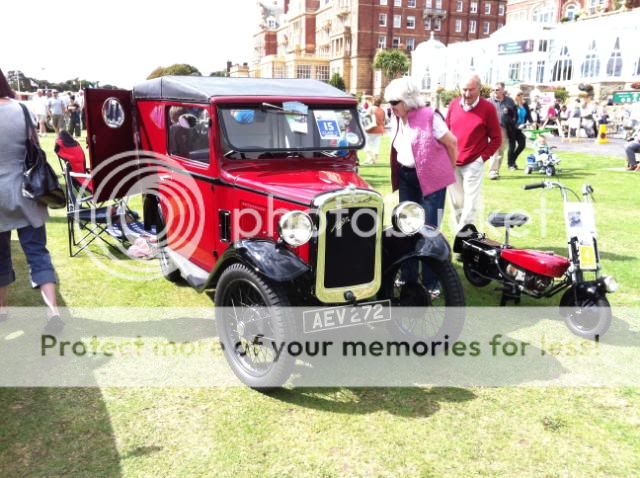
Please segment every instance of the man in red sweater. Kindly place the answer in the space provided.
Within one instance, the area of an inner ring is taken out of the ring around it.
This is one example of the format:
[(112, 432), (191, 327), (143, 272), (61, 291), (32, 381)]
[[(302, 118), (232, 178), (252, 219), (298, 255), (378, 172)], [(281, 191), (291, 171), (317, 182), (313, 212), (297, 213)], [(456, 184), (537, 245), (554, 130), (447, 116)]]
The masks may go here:
[(446, 123), (450, 130), (457, 137), (458, 155), (456, 171), (456, 182), (449, 187), (449, 195), (453, 209), (457, 232), (466, 224), (476, 224), (476, 215), (480, 198), (484, 164), (500, 147), (502, 139), (502, 133), (495, 107), (488, 101), (480, 97), (481, 82), (480, 77), (474, 74), (469, 76), (461, 83), (463, 96), (453, 100), (449, 106), (446, 119)]

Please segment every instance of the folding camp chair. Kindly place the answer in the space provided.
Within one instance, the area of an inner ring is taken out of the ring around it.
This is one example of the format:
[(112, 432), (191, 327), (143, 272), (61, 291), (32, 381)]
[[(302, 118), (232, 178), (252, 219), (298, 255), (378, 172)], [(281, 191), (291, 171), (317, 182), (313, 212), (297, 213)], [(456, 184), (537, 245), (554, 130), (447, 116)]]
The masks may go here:
[(96, 240), (99, 239), (108, 245), (113, 245), (108, 238), (113, 238), (124, 244), (130, 243), (132, 237), (136, 238), (145, 233), (143, 226), (138, 221), (139, 215), (127, 207), (125, 200), (116, 200), (107, 204), (94, 202), (93, 185), (90, 173), (86, 170), (86, 162), (84, 152), (79, 143), (66, 131), (62, 131), (56, 141), (54, 150), (57, 155), (65, 178), (67, 206), (68, 248), (70, 257), (74, 257)]

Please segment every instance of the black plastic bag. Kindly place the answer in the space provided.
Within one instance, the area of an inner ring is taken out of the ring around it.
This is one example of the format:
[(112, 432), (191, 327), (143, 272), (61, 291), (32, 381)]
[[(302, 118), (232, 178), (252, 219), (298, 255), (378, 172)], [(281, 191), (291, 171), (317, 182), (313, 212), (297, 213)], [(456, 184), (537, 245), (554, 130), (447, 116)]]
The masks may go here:
[(26, 129), (26, 139), (25, 143), (26, 151), (25, 159), (23, 169), (23, 176), (22, 193), (23, 197), (36, 201), (41, 204), (53, 209), (62, 208), (66, 207), (66, 202), (64, 192), (61, 187), (58, 178), (52, 168), (47, 161), (46, 154), (40, 146), (32, 123), (31, 116), (24, 104), (20, 104), (24, 114)]

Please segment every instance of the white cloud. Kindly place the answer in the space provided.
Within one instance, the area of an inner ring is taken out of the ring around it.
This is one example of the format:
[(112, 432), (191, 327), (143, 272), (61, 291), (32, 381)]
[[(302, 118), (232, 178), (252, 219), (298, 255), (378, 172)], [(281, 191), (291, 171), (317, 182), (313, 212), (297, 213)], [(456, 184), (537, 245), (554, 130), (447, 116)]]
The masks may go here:
[(0, 68), (5, 72), (15, 69), (22, 70), (27, 76), (55, 81), (62, 81), (78, 77), (113, 84), (127, 88), (144, 79), (156, 66), (167, 66), (174, 63), (190, 63), (206, 75), (213, 71), (225, 69), (227, 59), (235, 63), (250, 62), (252, 58), (253, 36), (257, 31), (258, 9), (255, 0), (216, 1), (178, 0), (171, 2), (124, 0), (72, 2), (64, 0), (53, 3), (42, 0), (33, 0), (28, 4), (31, 15), (21, 8), (20, 13), (11, 18), (3, 18), (0, 30)]

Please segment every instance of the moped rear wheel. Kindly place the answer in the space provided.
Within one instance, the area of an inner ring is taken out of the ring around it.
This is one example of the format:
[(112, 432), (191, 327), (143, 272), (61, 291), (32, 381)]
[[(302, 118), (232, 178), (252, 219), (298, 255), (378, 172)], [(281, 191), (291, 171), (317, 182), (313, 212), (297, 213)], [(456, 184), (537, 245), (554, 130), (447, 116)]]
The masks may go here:
[[(605, 334), (611, 325), (612, 315), (609, 301), (604, 296), (598, 297), (583, 297), (576, 300), (572, 298), (564, 303), (567, 307), (562, 309), (564, 317), (565, 323), (571, 332), (580, 337), (592, 340)], [(566, 293), (573, 294), (571, 290)]]
[(477, 287), (484, 287), (490, 284), (491, 280), (483, 277), (476, 272), (471, 266), (465, 263), (463, 266), (463, 271), (466, 279), (473, 285)]
[(419, 258), (419, 272), (418, 277), (422, 277), (423, 268), (428, 268), (431, 272), (432, 284), (424, 284), (422, 280), (406, 283), (402, 279), (402, 264), (393, 270), (386, 278), (383, 287), (385, 298), (390, 299), (393, 307), (406, 307), (408, 313), (392, 313), (392, 320), (387, 323), (390, 334), (399, 340), (408, 341), (438, 341), (447, 340), (452, 343), (459, 337), (464, 325), (464, 309), (465, 301), (462, 285), (455, 269), (449, 261), (440, 261), (429, 258)]

